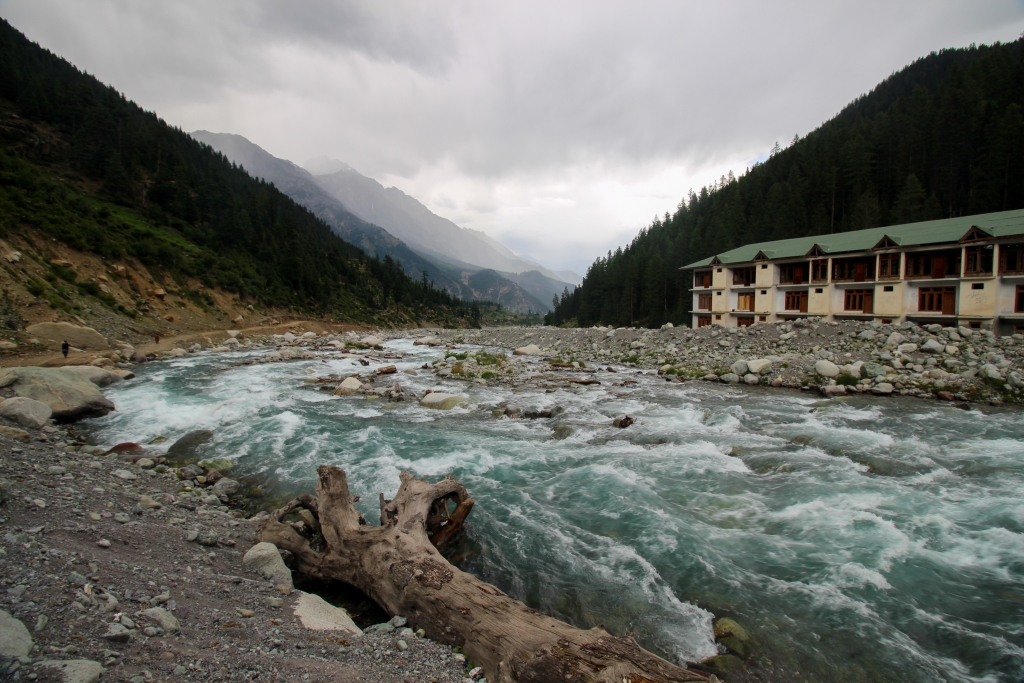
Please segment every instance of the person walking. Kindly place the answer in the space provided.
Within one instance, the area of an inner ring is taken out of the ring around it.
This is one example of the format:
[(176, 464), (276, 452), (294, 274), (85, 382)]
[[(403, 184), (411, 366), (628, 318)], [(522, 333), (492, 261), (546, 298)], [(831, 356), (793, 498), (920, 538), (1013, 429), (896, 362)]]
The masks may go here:
[(67, 358), (69, 353), (70, 347), (69, 343), (65, 339), (61, 346), (61, 350), (65, 358)]
[(155, 342), (158, 346), (160, 342), (160, 336), (159, 334), (155, 334)]

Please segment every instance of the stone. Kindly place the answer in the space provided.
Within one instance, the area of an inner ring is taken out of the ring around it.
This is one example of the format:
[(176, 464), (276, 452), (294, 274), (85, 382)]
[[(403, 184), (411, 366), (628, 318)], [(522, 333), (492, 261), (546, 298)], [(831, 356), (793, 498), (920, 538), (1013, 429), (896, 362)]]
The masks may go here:
[(748, 374), (748, 366), (747, 361), (739, 360), (735, 362), (730, 366), (731, 372), (736, 375), (741, 377)]
[(877, 395), (891, 395), (894, 391), (894, 387), (891, 383), (885, 382), (881, 382), (874, 385), (871, 389), (871, 393)]
[(143, 508), (148, 509), (160, 509), (164, 506), (159, 502), (147, 495), (141, 495), (139, 498), (139, 503)]
[(180, 459), (194, 455), (199, 446), (213, 438), (214, 434), (209, 430), (194, 430), (187, 433), (174, 442), (167, 451), (167, 455), (173, 458)]
[(893, 331), (888, 337), (886, 341), (886, 346), (897, 347), (902, 344), (906, 341), (906, 337), (902, 334), (897, 331)]
[(0, 374), (0, 387), (12, 387), (17, 396), (28, 398), (44, 403), (51, 409), (53, 417), (60, 421), (71, 421), (87, 417), (96, 417), (104, 415), (115, 409), (115, 405), (102, 395), (96, 385), (80, 374), (65, 372), (63, 368), (17, 367), (7, 369)]
[(122, 469), (115, 470), (110, 474), (113, 476), (126, 481), (134, 480), (138, 478), (136, 474), (128, 470)]
[(423, 397), (419, 402), (420, 406), (433, 409), (448, 410), (467, 403), (468, 397), (450, 394), (442, 392), (433, 392)]
[(999, 368), (995, 365), (990, 363), (986, 363), (979, 368), (979, 374), (985, 379), (1001, 381), (1003, 380), (1002, 374), (1000, 372)]
[(111, 547), (111, 543), (109, 540), (105, 539), (101, 539), (97, 541), (96, 540), (96, 545), (102, 548), (109, 548)]
[(542, 351), (536, 344), (530, 344), (523, 347), (517, 348), (513, 351), (513, 355), (522, 356), (538, 356), (543, 355)]
[(760, 382), (760, 375), (749, 373), (743, 377), (743, 381), (748, 385), (758, 385)]
[(746, 361), (747, 367), (750, 373), (763, 375), (771, 372), (772, 368), (772, 361), (768, 359), (755, 359)]
[(834, 385), (830, 386), (823, 386), (820, 390), (822, 395), (830, 398), (836, 396), (843, 396), (847, 394), (847, 387), (843, 385)]
[(108, 624), (107, 631), (99, 637), (109, 642), (120, 643), (125, 643), (130, 641), (132, 637), (131, 631), (121, 624), (116, 622)]
[(255, 617), (255, 611), (249, 609), (241, 608), (236, 608), (236, 612), (243, 618), (250, 618)]
[(12, 658), (28, 656), (33, 646), (33, 640), (28, 630), (23, 623), (4, 610), (0, 610), (0, 656), (7, 658)]
[(339, 384), (333, 395), (340, 395), (342, 396), (351, 395), (357, 392), (363, 384), (355, 377), (348, 377)]
[(940, 353), (944, 351), (945, 345), (934, 339), (930, 339), (920, 346), (920, 351), (927, 353)]
[(82, 366), (69, 366), (60, 368), (61, 372), (79, 375), (87, 379), (94, 384), (100, 387), (105, 387), (123, 381), (122, 375), (117, 372), (93, 365), (84, 365)]
[(868, 378), (872, 378), (880, 376), (884, 376), (887, 374), (885, 365), (870, 361), (862, 363), (860, 377)]
[(897, 351), (904, 354), (909, 353), (914, 353), (918, 351), (918, 345), (914, 343), (904, 343), (897, 346)]
[(408, 644), (405, 640), (399, 639), (396, 644), (399, 651), (404, 651), (408, 650)]
[(179, 631), (179, 622), (177, 618), (163, 607), (153, 607), (140, 612), (143, 616), (158, 623), (167, 633), (173, 633)]
[(397, 629), (406, 626), (408, 622), (407, 618), (403, 616), (396, 615), (387, 622)]
[(740, 377), (735, 373), (731, 372), (722, 375), (719, 379), (725, 383), (732, 384), (736, 384), (740, 382)]
[(30, 398), (20, 397), (13, 397), (0, 402), (0, 415), (14, 421), (23, 426), (37, 429), (45, 426), (52, 415), (52, 411), (48, 405)]
[(237, 493), (240, 488), (240, 484), (235, 480), (226, 477), (219, 480), (212, 488), (213, 494), (218, 497), (231, 496)]
[(262, 542), (253, 546), (243, 557), (243, 564), (260, 573), (263, 577), (272, 581), (277, 589), (285, 594), (290, 594), (293, 589), (292, 573), (285, 564), (278, 549), (273, 543)]
[(713, 628), (715, 638), (720, 639), (727, 636), (731, 636), (736, 638), (742, 642), (749, 642), (749, 636), (743, 627), (734, 620), (726, 617), (715, 620)]
[(418, 339), (414, 341), (414, 346), (424, 345), (431, 346), (437, 346), (443, 344), (441, 340), (433, 336), (429, 336)]
[(663, 331), (673, 329), (675, 326), (671, 323), (666, 323), (662, 325), (660, 329)]
[(368, 336), (360, 339), (360, 344), (367, 346), (374, 347), (379, 347), (384, 345), (384, 341), (378, 337), (374, 336)]
[(872, 340), (878, 336), (876, 331), (868, 329), (861, 332), (857, 335), (857, 338), (863, 340)]
[(831, 379), (839, 376), (840, 370), (838, 366), (834, 363), (825, 359), (821, 359), (816, 362), (814, 366), (815, 371), (818, 375)]
[(211, 458), (201, 460), (196, 464), (204, 470), (208, 471), (212, 470), (222, 472), (229, 470), (233, 466), (232, 462), (224, 458)]
[(84, 350), (109, 350), (110, 346), (105, 338), (93, 328), (80, 326), (65, 322), (45, 322), (28, 326), (25, 331), (32, 336), (50, 342), (52, 346), (58, 348), (65, 340), (73, 347)]
[(75, 660), (45, 660), (38, 663), (34, 666), (41, 669), (53, 669), (60, 677), (61, 683), (98, 683), (104, 670), (102, 664), (93, 660), (79, 659)]
[(345, 633), (349, 635), (359, 635), (363, 632), (355, 624), (345, 610), (331, 605), (318, 596), (303, 592), (299, 592), (299, 597), (294, 606), (294, 614), (306, 629), (320, 631), (332, 631)]
[(151, 469), (156, 466), (156, 462), (152, 459), (143, 457), (136, 461), (136, 465), (141, 469)]
[(31, 438), (29, 433), (20, 429), (12, 427), (0, 425), (0, 435), (20, 442), (27, 443)]

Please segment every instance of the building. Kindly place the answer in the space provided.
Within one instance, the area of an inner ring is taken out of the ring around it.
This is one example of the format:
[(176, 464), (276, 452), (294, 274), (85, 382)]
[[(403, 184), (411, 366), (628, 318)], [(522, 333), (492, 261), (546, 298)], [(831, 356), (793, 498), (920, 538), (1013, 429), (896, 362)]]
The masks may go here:
[(1024, 210), (1003, 212), (746, 245), (682, 267), (683, 271), (693, 271), (693, 326), (717, 325), (740, 326), (818, 316), (831, 320), (851, 319), (898, 323), (906, 321), (991, 329), (1002, 335), (1024, 331)]

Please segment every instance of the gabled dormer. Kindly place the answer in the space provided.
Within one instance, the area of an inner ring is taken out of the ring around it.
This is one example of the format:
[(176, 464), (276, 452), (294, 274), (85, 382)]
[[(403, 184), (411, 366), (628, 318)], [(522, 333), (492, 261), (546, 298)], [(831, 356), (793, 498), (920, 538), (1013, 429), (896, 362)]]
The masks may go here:
[(899, 246), (899, 242), (893, 238), (888, 235), (884, 235), (874, 246), (873, 249), (877, 250), (884, 249), (890, 249), (895, 248)]
[(722, 261), (717, 257), (719, 256), (714, 256), (716, 257), (713, 257), (709, 264), (709, 266), (717, 266), (722, 265)]
[(753, 261), (763, 261), (770, 260), (774, 257), (775, 251), (771, 250), (765, 251), (760, 251), (754, 256)]
[(807, 253), (806, 256), (811, 257), (821, 257), (826, 255), (825, 249), (828, 245), (823, 246), (815, 243)]
[(967, 232), (959, 241), (961, 244), (975, 241), (988, 240), (993, 238), (993, 236), (978, 226), (972, 226)]

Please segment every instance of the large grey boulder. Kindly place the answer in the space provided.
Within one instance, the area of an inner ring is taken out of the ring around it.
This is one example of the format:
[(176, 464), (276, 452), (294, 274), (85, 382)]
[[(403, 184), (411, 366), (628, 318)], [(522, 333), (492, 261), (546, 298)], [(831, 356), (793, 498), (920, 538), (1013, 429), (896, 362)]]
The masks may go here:
[(890, 383), (885, 382), (881, 382), (873, 386), (870, 393), (877, 395), (891, 395), (894, 391), (894, 386)]
[(0, 415), (14, 421), (23, 426), (39, 429), (45, 425), (52, 415), (52, 411), (48, 405), (34, 399), (22, 397), (13, 397), (0, 402)]
[(288, 595), (293, 589), (292, 573), (285, 564), (276, 545), (266, 542), (262, 542), (253, 546), (243, 557), (243, 564), (258, 572), (273, 583), (276, 589)]
[(0, 375), (0, 387), (12, 387), (17, 395), (44, 403), (51, 409), (54, 418), (60, 421), (71, 421), (88, 417), (102, 416), (115, 409), (114, 404), (103, 396), (95, 385), (83, 376), (78, 374), (65, 372), (63, 368), (18, 367), (4, 370)]
[(240, 488), (240, 484), (235, 480), (226, 477), (217, 481), (212, 488), (212, 493), (218, 497), (231, 496), (238, 492)]
[(760, 383), (760, 376), (756, 374), (750, 373), (744, 375), (743, 380), (746, 384), (751, 385), (756, 385)]
[(730, 365), (730, 369), (732, 373), (736, 375), (741, 377), (749, 373), (747, 361), (739, 360)]
[(723, 374), (720, 378), (720, 381), (730, 384), (739, 384), (741, 377), (735, 373), (731, 372)]
[(754, 359), (745, 361), (749, 372), (755, 374), (766, 374), (772, 371), (772, 361), (768, 359)]
[(433, 392), (423, 397), (419, 402), (422, 407), (445, 410), (451, 409), (468, 402), (468, 397), (461, 396), (440, 392)]
[(80, 659), (76, 660), (45, 660), (34, 665), (38, 669), (50, 669), (60, 676), (61, 683), (98, 683), (104, 670), (102, 665), (98, 662), (90, 660)]
[(920, 351), (927, 353), (940, 353), (944, 351), (945, 345), (934, 339), (930, 339), (920, 346)]
[(294, 614), (306, 629), (313, 630), (334, 631), (349, 635), (360, 635), (362, 632), (355, 624), (344, 609), (332, 606), (317, 595), (302, 592), (294, 607)]
[(897, 351), (901, 353), (913, 353), (918, 351), (918, 345), (914, 343), (902, 343), (897, 346)]
[(65, 322), (45, 322), (28, 326), (25, 331), (32, 336), (50, 342), (52, 346), (59, 346), (65, 340), (74, 348), (85, 350), (109, 350), (110, 346), (105, 338), (93, 328), (80, 326)]
[(840, 373), (839, 367), (834, 363), (824, 359), (816, 361), (814, 368), (816, 373), (822, 377), (831, 378), (837, 377)]
[(67, 373), (84, 377), (93, 383), (100, 387), (105, 387), (123, 380), (122, 375), (103, 368), (90, 365), (83, 366), (68, 366), (61, 368), (61, 371)]
[(362, 385), (362, 383), (357, 377), (348, 377), (340, 383), (334, 393), (334, 395), (352, 395), (358, 391)]
[(539, 347), (535, 344), (531, 344), (526, 346), (518, 348), (513, 351), (513, 355), (526, 356), (539, 356), (543, 353)]
[(906, 337), (900, 333), (894, 330), (888, 337), (885, 345), (894, 347), (898, 346), (906, 341)]
[(861, 376), (867, 378), (872, 378), (886, 375), (887, 371), (885, 366), (876, 362), (868, 361), (861, 366)]
[(0, 656), (7, 658), (12, 658), (28, 656), (33, 646), (33, 640), (28, 630), (23, 623), (4, 610), (0, 610)]
[(997, 366), (989, 363), (990, 364), (985, 364), (980, 367), (979, 371), (982, 377), (986, 379), (1001, 381), (1003, 380), (1002, 374)]
[(213, 438), (214, 434), (209, 430), (195, 430), (185, 434), (172, 444), (168, 450), (167, 455), (173, 458), (181, 458), (194, 455), (198, 447)]

